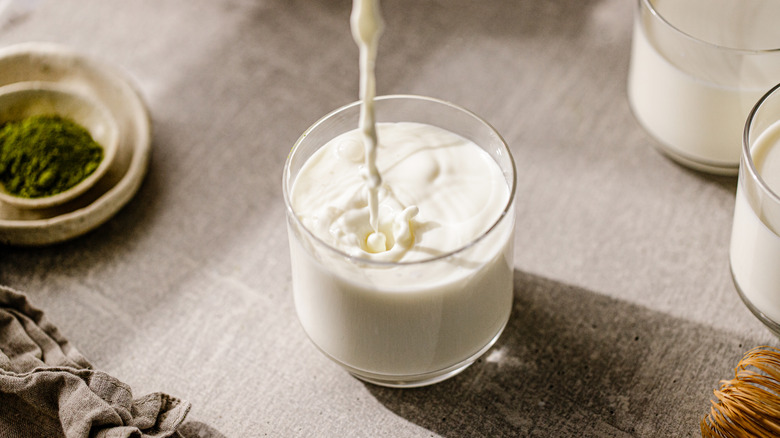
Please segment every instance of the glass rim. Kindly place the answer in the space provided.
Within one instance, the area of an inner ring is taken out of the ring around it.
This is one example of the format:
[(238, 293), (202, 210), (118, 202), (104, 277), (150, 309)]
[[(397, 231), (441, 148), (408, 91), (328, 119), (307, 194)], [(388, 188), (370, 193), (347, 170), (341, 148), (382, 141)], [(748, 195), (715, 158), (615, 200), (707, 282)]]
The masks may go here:
[(652, 0), (638, 0), (638, 4), (643, 4), (651, 13), (657, 19), (666, 26), (687, 39), (700, 44), (708, 46), (715, 49), (736, 53), (749, 54), (755, 54), (776, 53), (780, 52), (780, 47), (770, 48), (757, 48), (753, 49), (741, 47), (736, 47), (726, 46), (711, 42), (692, 35), (669, 22), (655, 7), (652, 3)]
[(508, 201), (495, 221), (482, 233), (463, 246), (439, 255), (419, 260), (407, 261), (391, 261), (375, 260), (351, 255), (338, 248), (334, 247), (317, 236), (302, 223), (292, 206), (288, 186), (288, 182), (292, 160), (298, 150), (300, 144), (311, 132), (336, 115), (356, 106), (361, 105), (362, 101), (358, 100), (342, 106), (324, 115), (304, 131), (291, 148), (285, 163), (283, 173), (283, 193), (286, 211), (306, 234), (312, 240), (335, 254), (355, 263), (371, 265), (384, 268), (396, 266), (410, 266), (436, 262), (463, 252), (472, 247), (484, 239), (502, 223), (514, 206), (517, 186), (517, 170), (513, 155), (506, 141), (494, 127), (484, 119), (473, 112), (454, 103), (431, 97), (407, 94), (397, 94), (395, 95), (384, 95), (375, 97), (374, 101), (398, 100), (402, 99), (423, 101), (444, 105), (462, 112), (472, 117), (485, 126), (496, 135), (507, 154), (511, 167), (512, 177)]
[(767, 193), (774, 203), (780, 204), (780, 195), (769, 186), (760, 174), (756, 168), (752, 156), (750, 140), (750, 135), (753, 122), (755, 116), (767, 100), (773, 97), (776, 93), (780, 93), (780, 82), (763, 95), (753, 107), (748, 115), (743, 133), (742, 146), (742, 156), (745, 162), (745, 169), (756, 182), (760, 186), (761, 190)]

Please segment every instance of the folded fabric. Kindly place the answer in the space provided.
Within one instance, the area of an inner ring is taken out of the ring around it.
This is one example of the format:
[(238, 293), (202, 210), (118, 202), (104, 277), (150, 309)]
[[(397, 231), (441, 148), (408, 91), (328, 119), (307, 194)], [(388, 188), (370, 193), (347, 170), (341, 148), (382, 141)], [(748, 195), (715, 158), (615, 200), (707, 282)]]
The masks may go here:
[(161, 393), (155, 393), (133, 399), (131, 388), (110, 375), (94, 369), (84, 356), (79, 353), (47, 318), (42, 311), (32, 306), (23, 294), (0, 285), (0, 438), (47, 438), (51, 437), (82, 438), (150, 438), (179, 437), (176, 428), (182, 423), (190, 408), (190, 404)]

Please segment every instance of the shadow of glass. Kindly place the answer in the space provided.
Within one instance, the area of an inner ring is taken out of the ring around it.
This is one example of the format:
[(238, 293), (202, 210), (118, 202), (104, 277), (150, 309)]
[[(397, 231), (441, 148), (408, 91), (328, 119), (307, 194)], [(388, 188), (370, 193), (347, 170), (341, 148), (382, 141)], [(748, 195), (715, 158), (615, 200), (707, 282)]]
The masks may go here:
[(709, 408), (709, 399), (720, 378), (727, 378), (744, 351), (752, 345), (750, 340), (707, 326), (696, 324), (576, 287), (516, 271), (514, 308), (508, 326), (496, 345), (476, 363), (461, 374), (440, 384), (424, 388), (400, 390), (367, 385), (370, 392), (392, 412), (442, 436), (588, 436), (611, 437), (646, 436), (695, 436), (699, 434), (698, 424)]

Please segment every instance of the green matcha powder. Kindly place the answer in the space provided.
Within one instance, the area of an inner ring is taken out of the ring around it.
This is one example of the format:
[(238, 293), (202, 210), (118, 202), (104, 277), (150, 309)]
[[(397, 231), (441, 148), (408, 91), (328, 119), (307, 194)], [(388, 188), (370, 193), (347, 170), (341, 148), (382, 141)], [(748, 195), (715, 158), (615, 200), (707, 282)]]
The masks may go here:
[(73, 121), (57, 116), (44, 115), (30, 117), (19, 121), (9, 122), (0, 127), (0, 182), (8, 193), (25, 198), (36, 198), (54, 195), (73, 187), (95, 171), (103, 158), (103, 148), (94, 140), (86, 129)]

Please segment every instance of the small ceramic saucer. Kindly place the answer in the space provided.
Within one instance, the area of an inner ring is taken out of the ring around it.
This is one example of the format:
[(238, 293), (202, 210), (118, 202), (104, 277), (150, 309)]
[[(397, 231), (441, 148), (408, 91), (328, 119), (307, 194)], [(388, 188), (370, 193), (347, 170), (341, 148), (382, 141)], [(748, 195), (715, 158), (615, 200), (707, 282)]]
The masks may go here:
[(0, 244), (27, 246), (40, 246), (64, 241), (83, 234), (102, 224), (114, 215), (134, 196), (141, 184), (148, 168), (151, 145), (151, 126), (147, 107), (137, 90), (127, 76), (114, 67), (90, 58), (67, 47), (50, 43), (24, 43), (0, 49), (0, 87), (12, 85), (22, 87), (25, 82), (40, 82), (54, 85), (57, 89), (97, 102), (107, 110), (117, 129), (117, 145), (114, 157), (104, 174), (80, 195), (59, 205), (35, 209), (23, 208), (0, 200)]

